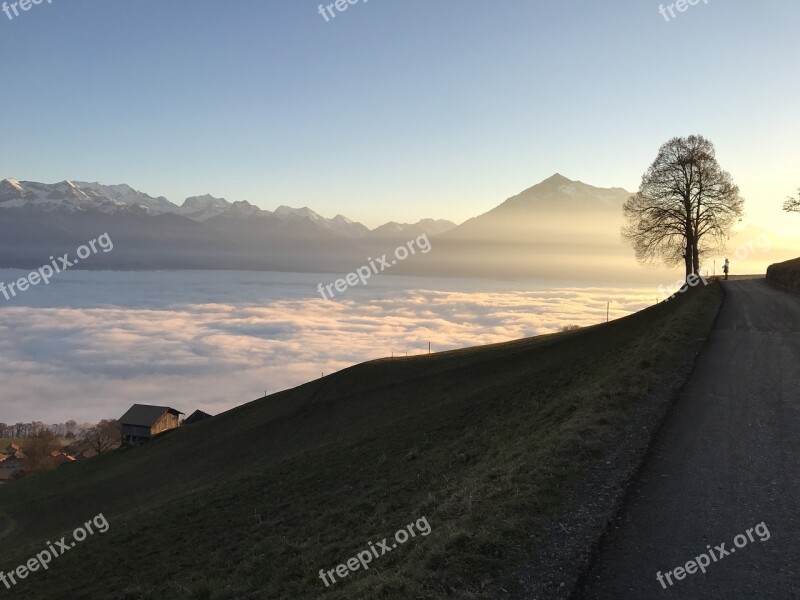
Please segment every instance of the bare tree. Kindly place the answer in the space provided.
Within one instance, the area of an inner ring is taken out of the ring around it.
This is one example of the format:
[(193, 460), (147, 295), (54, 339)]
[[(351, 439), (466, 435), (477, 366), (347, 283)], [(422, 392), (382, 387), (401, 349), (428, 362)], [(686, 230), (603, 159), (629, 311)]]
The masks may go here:
[(632, 245), (640, 262), (653, 264), (660, 261), (669, 266), (676, 266), (683, 261), (686, 276), (699, 272), (701, 258), (710, 251), (723, 247), (730, 235), (732, 227), (742, 214), (744, 202), (729, 173), (721, 169), (717, 161), (713, 144), (703, 137), (694, 135), (686, 138), (673, 138), (661, 147), (655, 160), (644, 175), (639, 191), (628, 199), (623, 208), (627, 223), (622, 229), (623, 239)]
[(59, 441), (57, 435), (46, 429), (40, 429), (37, 434), (30, 439), (23, 449), (28, 461), (28, 470), (34, 473), (40, 473), (54, 468), (57, 465), (51, 456), (51, 452), (59, 449)]
[(800, 193), (797, 198), (789, 197), (786, 201), (783, 208), (786, 212), (800, 212)]
[(121, 444), (121, 428), (119, 422), (115, 420), (103, 420), (98, 424), (85, 430), (81, 434), (81, 441), (84, 446), (100, 454), (107, 452), (116, 448)]

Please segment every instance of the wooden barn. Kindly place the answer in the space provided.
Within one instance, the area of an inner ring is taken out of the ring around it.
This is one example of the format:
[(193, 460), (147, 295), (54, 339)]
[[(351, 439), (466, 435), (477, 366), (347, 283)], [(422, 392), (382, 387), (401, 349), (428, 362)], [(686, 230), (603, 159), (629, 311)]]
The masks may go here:
[(189, 425), (209, 419), (214, 416), (199, 410), (197, 410), (184, 420), (184, 425)]
[(148, 441), (155, 435), (179, 427), (180, 417), (183, 413), (175, 409), (168, 407), (134, 404), (119, 420), (122, 431), (123, 442), (132, 446), (138, 446)]

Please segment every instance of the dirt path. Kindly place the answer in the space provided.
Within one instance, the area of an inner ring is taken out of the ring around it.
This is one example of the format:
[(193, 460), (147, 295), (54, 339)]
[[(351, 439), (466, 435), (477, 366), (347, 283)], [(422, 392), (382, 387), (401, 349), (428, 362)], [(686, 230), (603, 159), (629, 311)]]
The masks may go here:
[[(800, 598), (800, 298), (771, 288), (763, 279), (725, 281), (727, 296), (715, 328), (695, 372), (658, 439), (638, 481), (633, 486), (617, 523), (603, 542), (598, 558), (572, 599), (645, 600), (649, 598), (700, 599), (765, 599), (787, 600)], [(711, 560), (705, 574), (699, 571), (677, 579), (674, 570), (706, 552), (709, 545), (718, 561)], [(751, 529), (764, 521), (770, 538), (760, 530)], [(655, 575), (673, 572), (661, 585)], [(726, 556), (714, 548), (723, 543)]]

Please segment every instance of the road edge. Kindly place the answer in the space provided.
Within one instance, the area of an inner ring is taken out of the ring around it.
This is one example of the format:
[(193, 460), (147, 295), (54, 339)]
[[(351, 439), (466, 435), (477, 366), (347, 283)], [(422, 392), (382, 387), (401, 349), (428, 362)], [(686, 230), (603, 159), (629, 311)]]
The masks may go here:
[(695, 341), (689, 349), (682, 371), (686, 374), (683, 380), (656, 392), (649, 401), (633, 412), (618, 444), (589, 470), (584, 480), (572, 494), (565, 510), (547, 529), (545, 546), (538, 551), (533, 561), (525, 565), (521, 572), (521, 589), (510, 597), (522, 600), (577, 600), (575, 595), (596, 560), (603, 542), (624, 505), (634, 481), (641, 471), (652, 450), (653, 443), (663, 428), (685, 388), (695, 372), (699, 358), (708, 345), (710, 334), (716, 327), (726, 296), (724, 286), (719, 283), (721, 296), (707, 337)]

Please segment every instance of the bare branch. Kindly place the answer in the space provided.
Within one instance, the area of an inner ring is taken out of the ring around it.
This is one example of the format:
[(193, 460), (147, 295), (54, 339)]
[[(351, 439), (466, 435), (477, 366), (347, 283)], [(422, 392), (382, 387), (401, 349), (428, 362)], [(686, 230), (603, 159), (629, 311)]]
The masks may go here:
[(783, 206), (783, 210), (787, 212), (800, 212), (800, 194), (797, 198), (788, 198)]

